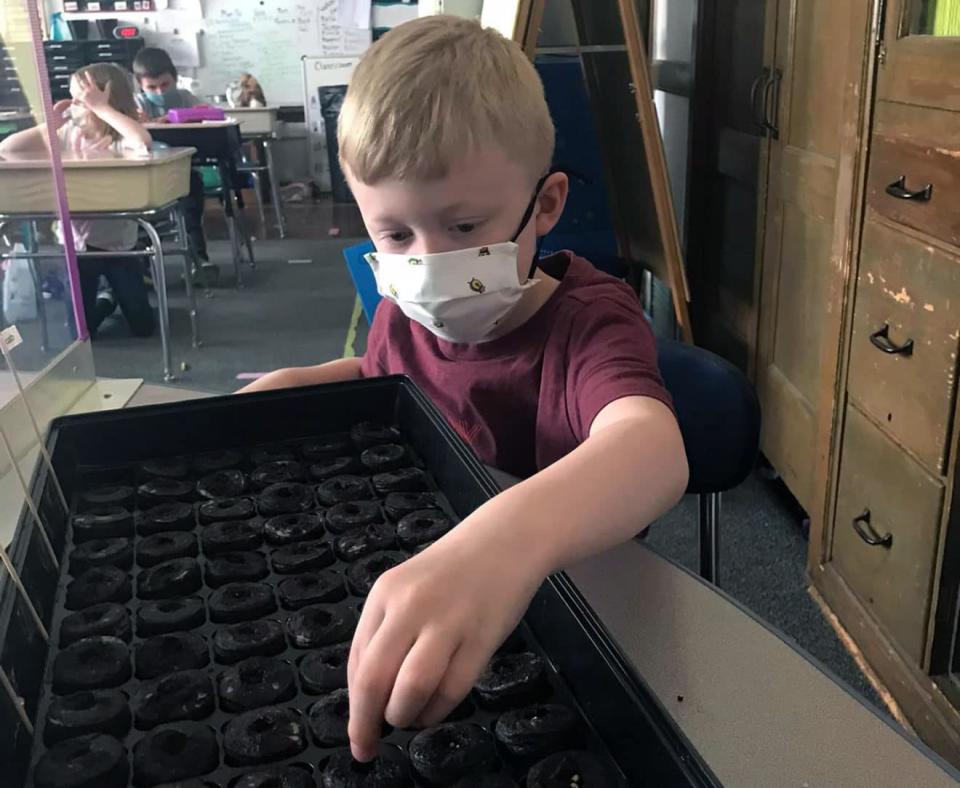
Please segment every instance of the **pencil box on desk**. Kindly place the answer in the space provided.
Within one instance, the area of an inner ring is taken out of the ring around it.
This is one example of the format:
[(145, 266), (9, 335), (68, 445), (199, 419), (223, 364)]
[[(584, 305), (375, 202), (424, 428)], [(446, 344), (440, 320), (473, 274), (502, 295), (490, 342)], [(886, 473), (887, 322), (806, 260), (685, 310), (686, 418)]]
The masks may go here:
[(196, 107), (170, 109), (167, 114), (170, 122), (175, 123), (192, 123), (206, 121), (220, 121), (225, 120), (226, 116), (221, 108), (210, 106), (194, 106)]

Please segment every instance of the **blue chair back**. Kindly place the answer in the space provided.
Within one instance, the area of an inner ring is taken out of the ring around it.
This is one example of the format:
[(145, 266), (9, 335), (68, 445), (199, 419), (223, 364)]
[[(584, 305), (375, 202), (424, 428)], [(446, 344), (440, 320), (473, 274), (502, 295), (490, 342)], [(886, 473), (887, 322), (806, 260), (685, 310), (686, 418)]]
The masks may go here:
[(348, 270), (352, 279), (363, 310), (369, 324), (372, 324), (376, 309), (381, 299), (372, 270), (364, 258), (366, 254), (375, 251), (374, 243), (366, 241), (344, 249), (343, 253)]
[(759, 447), (761, 413), (758, 398), (752, 385), (742, 372), (724, 359), (702, 348), (670, 340), (658, 340), (658, 363), (665, 385), (672, 397), (687, 454), (690, 473), (688, 492), (696, 494), (719, 493), (735, 487), (747, 478), (755, 464)]

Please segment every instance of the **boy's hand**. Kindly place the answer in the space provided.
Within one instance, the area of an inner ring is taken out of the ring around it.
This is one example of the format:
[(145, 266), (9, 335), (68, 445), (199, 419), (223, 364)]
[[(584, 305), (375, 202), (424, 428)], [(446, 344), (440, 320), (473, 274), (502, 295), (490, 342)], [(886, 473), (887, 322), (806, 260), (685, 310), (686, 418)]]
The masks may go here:
[[(354, 757), (364, 762), (376, 756), (383, 719), (397, 728), (434, 725), (446, 717), (470, 690), (494, 652), (516, 626), (545, 575), (531, 553), (531, 546), (518, 544), (479, 511), (438, 542), (382, 576), (369, 594), (352, 644), (348, 666), (350, 697), (349, 733)], [(521, 550), (529, 560), (514, 560)]]
[(77, 88), (77, 94), (75, 98), (92, 111), (98, 113), (110, 107), (109, 101), (111, 86), (108, 82), (105, 89), (100, 89), (93, 77), (88, 73), (82, 73), (76, 76)]

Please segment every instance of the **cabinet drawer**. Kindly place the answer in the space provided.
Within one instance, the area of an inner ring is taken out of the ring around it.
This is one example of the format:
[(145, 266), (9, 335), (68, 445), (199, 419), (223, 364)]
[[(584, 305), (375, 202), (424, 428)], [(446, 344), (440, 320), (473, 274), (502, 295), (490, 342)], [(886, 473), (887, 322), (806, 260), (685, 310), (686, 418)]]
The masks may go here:
[[(948, 139), (935, 144), (913, 139), (875, 134), (872, 138), (868, 179), (868, 204), (880, 214), (890, 219), (929, 234), (950, 244), (960, 245), (960, 167), (960, 138)], [(924, 191), (929, 186), (929, 194)]]
[[(848, 391), (853, 399), (903, 445), (915, 453), (932, 470), (943, 472), (955, 394), (958, 336), (960, 324), (960, 260), (874, 220), (866, 220), (859, 266), (850, 357)], [(887, 352), (905, 346), (901, 352)]]
[[(864, 605), (910, 658), (921, 664), (932, 590), (932, 579), (944, 490), (941, 484), (894, 444), (854, 407), (848, 405), (842, 452), (836, 514), (832, 545), (832, 561), (836, 570)], [(889, 544), (869, 544), (855, 529), (855, 520), (868, 512), (868, 522), (857, 521), (866, 538), (889, 536)]]

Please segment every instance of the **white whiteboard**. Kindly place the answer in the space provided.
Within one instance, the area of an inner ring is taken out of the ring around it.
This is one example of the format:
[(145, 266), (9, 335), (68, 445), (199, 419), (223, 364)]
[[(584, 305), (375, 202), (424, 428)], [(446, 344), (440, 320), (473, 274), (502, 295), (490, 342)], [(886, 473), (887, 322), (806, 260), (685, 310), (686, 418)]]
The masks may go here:
[(371, 44), (371, 31), (354, 28), (342, 28), (338, 23), (338, 0), (206, 0), (200, 40), (201, 65), (197, 72), (201, 96), (225, 93), (226, 86), (244, 72), (252, 73), (260, 81), (269, 104), (301, 104), (303, 100), (303, 75), (301, 57), (306, 56), (352, 56), (362, 54)]

